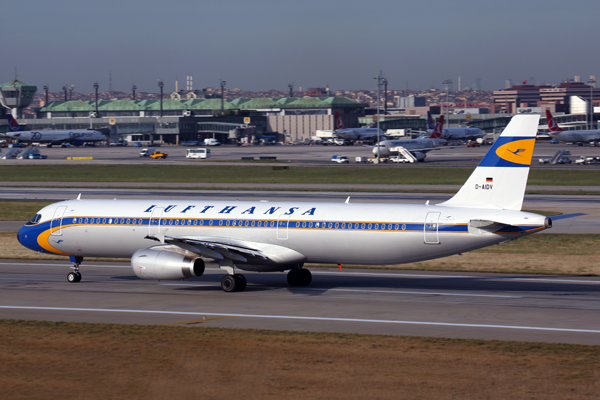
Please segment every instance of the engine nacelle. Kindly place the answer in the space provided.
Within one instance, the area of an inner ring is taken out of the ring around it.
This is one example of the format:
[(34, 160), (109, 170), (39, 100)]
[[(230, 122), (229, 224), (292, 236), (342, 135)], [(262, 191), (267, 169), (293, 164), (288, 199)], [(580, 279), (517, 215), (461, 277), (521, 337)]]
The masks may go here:
[(165, 250), (142, 249), (135, 252), (131, 259), (131, 264), (135, 274), (140, 278), (144, 279), (165, 280), (176, 280), (201, 276), (204, 272), (205, 268), (204, 262), (200, 257), (194, 258), (181, 254)]
[(424, 160), (426, 158), (426, 154), (422, 152), (412, 152), (413, 155), (419, 162)]

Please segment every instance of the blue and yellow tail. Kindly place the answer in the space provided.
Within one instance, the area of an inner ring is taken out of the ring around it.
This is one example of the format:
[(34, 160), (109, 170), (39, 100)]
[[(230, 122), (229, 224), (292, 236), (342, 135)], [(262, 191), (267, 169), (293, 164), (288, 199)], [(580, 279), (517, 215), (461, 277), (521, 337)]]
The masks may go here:
[(488, 208), (512, 210), (521, 210), (524, 196), (537, 133), (540, 115), (518, 115), (513, 118), (500, 136), (456, 195), (442, 204), (457, 207)]

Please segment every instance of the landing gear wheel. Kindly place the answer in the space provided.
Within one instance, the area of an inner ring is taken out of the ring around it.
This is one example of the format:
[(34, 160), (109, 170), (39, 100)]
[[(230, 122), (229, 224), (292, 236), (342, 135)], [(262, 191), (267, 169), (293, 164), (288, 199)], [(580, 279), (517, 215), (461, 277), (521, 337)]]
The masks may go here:
[(232, 292), (236, 291), (238, 284), (238, 280), (232, 275), (226, 275), (222, 278), (221, 285), (222, 289), (226, 292)]
[(78, 272), (72, 272), (68, 274), (67, 278), (68, 282), (72, 283), (76, 283), (81, 281), (81, 274)]
[(240, 274), (236, 274), (235, 273), (234, 278), (236, 281), (236, 291), (240, 291), (240, 292), (245, 290), (247, 285), (247, 281), (244, 275)]

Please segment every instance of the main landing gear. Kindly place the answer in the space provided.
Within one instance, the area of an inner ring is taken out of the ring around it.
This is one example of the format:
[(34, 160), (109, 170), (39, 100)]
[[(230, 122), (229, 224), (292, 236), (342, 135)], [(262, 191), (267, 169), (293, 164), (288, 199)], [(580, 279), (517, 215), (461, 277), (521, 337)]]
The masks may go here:
[(68, 274), (67, 277), (68, 282), (72, 283), (76, 283), (81, 281), (82, 276), (80, 272), (79, 271), (81, 262), (83, 261), (83, 257), (75, 257), (71, 256), (70, 258), (73, 263), (71, 267), (74, 271)]
[(246, 290), (247, 282), (245, 276), (239, 273), (235, 273), (233, 261), (230, 259), (224, 259), (219, 262), (219, 267), (229, 273), (223, 277), (221, 281), (221, 285), (222, 289), (226, 292), (238, 292)]

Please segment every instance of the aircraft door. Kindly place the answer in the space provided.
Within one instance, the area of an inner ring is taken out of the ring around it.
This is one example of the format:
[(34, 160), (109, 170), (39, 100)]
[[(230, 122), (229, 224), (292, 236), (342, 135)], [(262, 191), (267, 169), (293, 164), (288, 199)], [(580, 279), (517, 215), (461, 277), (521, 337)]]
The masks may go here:
[(159, 207), (152, 209), (152, 213), (149, 222), (149, 233), (150, 235), (155, 234), (159, 234), (161, 233), (162, 221), (162, 214), (165, 208)]
[(61, 236), (62, 234), (62, 219), (65, 211), (67, 207), (65, 206), (60, 206), (55, 209), (53, 217), (51, 221), (50, 227), (51, 229), (51, 235), (54, 236)]
[(278, 219), (277, 228), (277, 239), (282, 240), (287, 240), (288, 238), (289, 215), (280, 215)]
[(427, 214), (424, 226), (424, 244), (440, 244), (439, 238), (438, 231), (440, 212), (429, 212)]

